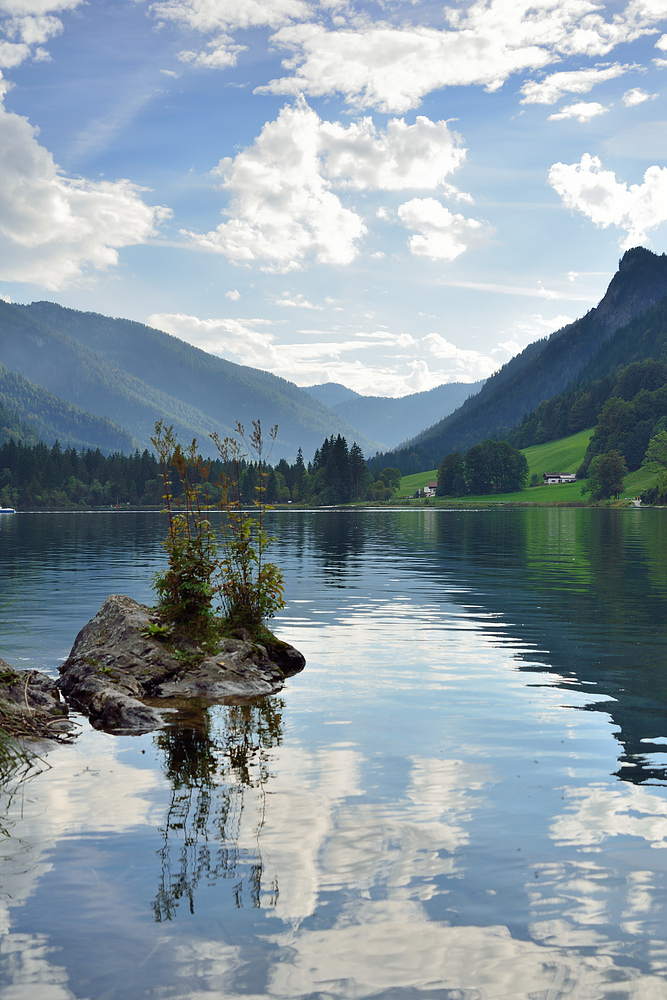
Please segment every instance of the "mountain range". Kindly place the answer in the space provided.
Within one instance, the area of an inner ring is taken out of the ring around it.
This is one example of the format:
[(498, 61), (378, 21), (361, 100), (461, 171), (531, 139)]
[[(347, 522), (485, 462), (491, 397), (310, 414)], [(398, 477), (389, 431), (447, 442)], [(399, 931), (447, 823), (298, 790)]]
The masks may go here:
[[(68, 309), (46, 301), (17, 306), (0, 300), (0, 441), (18, 433), (27, 441), (38, 439), (111, 452), (148, 448), (156, 419), (173, 424), (182, 442), (196, 437), (204, 449), (210, 433), (231, 434), (238, 420), (247, 427), (258, 418), (266, 430), (277, 423), (279, 431), (271, 459), (293, 461), (300, 446), (307, 460), (328, 436), (340, 434), (358, 443), (373, 465), (398, 467), (404, 475), (435, 467), (447, 453), (468, 448), (487, 438), (501, 439), (510, 435), (521, 447), (544, 434), (547, 423), (556, 424), (583, 418), (585, 400), (571, 394), (582, 378), (598, 378), (597, 389), (587, 398), (604, 400), (613, 387), (617, 371), (630, 362), (662, 357), (662, 331), (667, 313), (667, 257), (639, 247), (625, 252), (600, 304), (578, 320), (527, 347), (484, 383), (453, 383), (398, 399), (363, 396), (335, 382), (304, 388), (269, 373), (231, 363), (162, 332), (136, 322)], [(568, 400), (546, 408), (545, 401), (562, 399), (564, 393)], [(403, 445), (386, 448), (403, 437)]]
[(306, 391), (346, 419), (356, 427), (361, 428), (368, 436), (382, 441), (399, 443), (408, 436), (419, 434), (431, 414), (438, 414), (441, 418), (452, 412), (471, 396), (475, 395), (485, 383), (481, 380), (473, 383), (446, 383), (432, 389), (397, 398), (363, 396), (337, 383), (326, 383), (322, 385), (306, 387)]
[[(240, 366), (209, 354), (167, 334), (135, 322), (67, 309), (48, 301), (16, 306), (0, 301), (0, 361), (8, 369), (84, 412), (114, 424), (117, 438), (101, 441), (96, 429), (91, 425), (86, 444), (106, 450), (149, 447), (156, 419), (172, 424), (183, 442), (196, 437), (204, 449), (212, 431), (223, 437), (232, 433), (237, 420), (249, 428), (253, 420), (260, 419), (265, 430), (277, 423), (279, 430), (272, 458), (295, 458), (299, 446), (313, 452), (327, 435), (338, 433), (357, 441), (365, 451), (377, 447), (377, 441), (368, 437), (292, 383), (262, 371)], [(6, 409), (15, 409), (23, 420), (29, 420), (37, 408), (24, 408), (6, 386), (0, 386)], [(57, 429), (62, 442), (71, 443), (72, 431), (54, 412), (51, 430)]]
[[(363, 397), (339, 385), (330, 405), (326, 387), (311, 387), (309, 392), (282, 378), (211, 355), (168, 334), (136, 322), (76, 311), (44, 300), (21, 306), (0, 301), (0, 401), (6, 416), (0, 419), (0, 439), (21, 433), (23, 440), (37, 439), (110, 452), (149, 448), (156, 419), (172, 424), (183, 442), (196, 437), (205, 451), (210, 434), (231, 435), (238, 420), (247, 427), (258, 418), (266, 430), (277, 423), (278, 435), (271, 458), (294, 460), (300, 446), (308, 459), (327, 436), (340, 434), (358, 443), (366, 455), (391, 445), (453, 409), (472, 389), (466, 385), (444, 386), (400, 400)], [(339, 404), (341, 395), (363, 407), (353, 420)]]

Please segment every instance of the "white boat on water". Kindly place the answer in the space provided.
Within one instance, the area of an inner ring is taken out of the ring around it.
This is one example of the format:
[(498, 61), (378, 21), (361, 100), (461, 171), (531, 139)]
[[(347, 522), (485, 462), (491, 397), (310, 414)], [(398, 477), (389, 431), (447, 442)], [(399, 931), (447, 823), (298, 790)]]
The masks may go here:
[(16, 512), (13, 508), (0, 508), (0, 514), (11, 514)]

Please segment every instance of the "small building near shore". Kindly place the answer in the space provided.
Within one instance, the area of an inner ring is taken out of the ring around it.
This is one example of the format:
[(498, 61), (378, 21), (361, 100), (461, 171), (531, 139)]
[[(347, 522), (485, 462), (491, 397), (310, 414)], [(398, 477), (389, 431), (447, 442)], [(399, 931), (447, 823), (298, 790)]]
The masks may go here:
[(576, 474), (544, 473), (543, 473), (543, 477), (544, 485), (566, 483), (572, 483), (576, 481)]

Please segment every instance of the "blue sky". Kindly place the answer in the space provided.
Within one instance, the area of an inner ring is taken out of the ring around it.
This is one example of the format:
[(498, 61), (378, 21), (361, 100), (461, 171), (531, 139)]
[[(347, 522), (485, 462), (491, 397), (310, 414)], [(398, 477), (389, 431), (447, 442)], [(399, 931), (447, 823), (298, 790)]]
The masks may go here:
[(0, 295), (18, 303), (47, 298), (72, 307), (145, 321), (225, 358), (274, 372), (301, 385), (337, 380), (362, 393), (395, 396), (488, 375), (531, 341), (581, 315), (598, 302), (625, 248), (640, 244), (663, 253), (667, 234), (667, 0), (641, 0), (604, 4), (581, 0), (480, 0), (447, 6), (401, 0), (174, 0), (87, 3), (82, 0), (0, 0), (0, 173)]

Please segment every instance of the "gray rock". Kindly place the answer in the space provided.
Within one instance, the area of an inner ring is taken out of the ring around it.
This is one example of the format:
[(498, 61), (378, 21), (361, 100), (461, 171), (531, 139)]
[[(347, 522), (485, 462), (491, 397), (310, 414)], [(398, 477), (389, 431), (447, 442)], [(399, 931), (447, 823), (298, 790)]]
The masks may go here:
[(55, 681), (46, 675), (36, 670), (15, 670), (0, 657), (0, 706), (5, 717), (5, 723), (9, 730), (23, 736), (43, 737), (67, 731), (72, 727), (67, 720), (68, 710)]
[(126, 596), (111, 595), (77, 637), (69, 657), (60, 668), (59, 687), (68, 699), (87, 712), (93, 725), (104, 730), (143, 732), (165, 725), (167, 715), (183, 706), (184, 701), (195, 698), (210, 703), (236, 703), (280, 691), (286, 677), (303, 669), (306, 660), (295, 648), (273, 637), (264, 645), (255, 644), (248, 633), (239, 630), (236, 637), (222, 638), (212, 656), (194, 646), (180, 651), (187, 657), (187, 664), (168, 640), (151, 634), (148, 627), (158, 621), (151, 609)]

